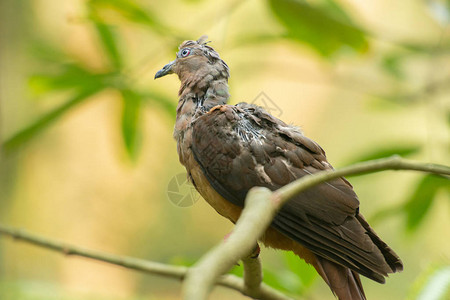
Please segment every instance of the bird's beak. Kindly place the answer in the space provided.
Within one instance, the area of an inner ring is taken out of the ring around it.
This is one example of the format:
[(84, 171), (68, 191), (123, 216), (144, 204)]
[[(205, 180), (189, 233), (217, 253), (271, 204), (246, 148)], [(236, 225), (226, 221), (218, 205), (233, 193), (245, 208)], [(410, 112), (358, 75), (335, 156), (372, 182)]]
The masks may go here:
[(154, 79), (156, 79), (165, 76), (165, 75), (172, 74), (173, 72), (172, 68), (175, 63), (175, 60), (167, 64), (160, 70), (156, 73)]

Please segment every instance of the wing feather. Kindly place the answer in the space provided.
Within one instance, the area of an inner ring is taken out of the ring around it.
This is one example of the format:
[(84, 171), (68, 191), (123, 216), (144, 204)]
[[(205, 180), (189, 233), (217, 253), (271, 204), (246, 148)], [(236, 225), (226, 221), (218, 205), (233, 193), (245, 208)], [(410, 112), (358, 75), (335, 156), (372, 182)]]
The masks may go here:
[[(199, 117), (193, 124), (192, 151), (205, 176), (216, 191), (227, 200), (234, 204), (242, 207), (248, 191), (255, 186), (262, 186), (274, 190), (299, 178), (323, 170), (332, 168), (326, 159), (325, 152), (318, 144), (304, 136), (298, 128), (288, 125), (272, 116), (257, 106), (242, 103), (235, 106), (227, 105), (217, 106), (206, 114)], [(378, 282), (384, 282), (384, 276), (401, 269), (402, 265), (398, 257), (375, 233), (359, 213), (359, 201), (350, 183), (342, 177), (329, 182), (318, 185), (301, 193), (286, 203), (274, 219), (271, 226), (283, 234), (305, 246), (318, 255), (348, 267)]]

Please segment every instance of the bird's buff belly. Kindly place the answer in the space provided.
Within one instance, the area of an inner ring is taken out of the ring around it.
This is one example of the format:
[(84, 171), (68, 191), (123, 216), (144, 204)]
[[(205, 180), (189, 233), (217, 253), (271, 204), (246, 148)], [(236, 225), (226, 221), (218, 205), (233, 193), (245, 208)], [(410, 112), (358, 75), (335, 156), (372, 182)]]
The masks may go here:
[(196, 162), (194, 167), (190, 168), (190, 172), (193, 182), (193, 183), (200, 194), (219, 214), (227, 218), (234, 223), (238, 220), (242, 210), (242, 208), (226, 200), (219, 194), (214, 190), (210, 184), (200, 168)]

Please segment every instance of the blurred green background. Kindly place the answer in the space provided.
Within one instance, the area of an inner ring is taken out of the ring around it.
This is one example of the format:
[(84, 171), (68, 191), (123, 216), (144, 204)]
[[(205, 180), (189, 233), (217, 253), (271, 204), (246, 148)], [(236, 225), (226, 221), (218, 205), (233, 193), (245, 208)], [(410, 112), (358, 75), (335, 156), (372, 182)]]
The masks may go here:
[[(2, 0), (0, 4), (0, 81), (2, 153), (0, 159), (0, 222), (85, 247), (167, 263), (190, 265), (232, 229), (232, 224), (221, 217), (201, 199), (188, 207), (176, 206), (168, 197), (168, 183), (184, 170), (179, 163), (172, 134), (179, 83), (175, 75), (154, 82), (154, 73), (175, 57), (174, 53), (181, 42), (208, 34), (211, 44), (231, 68), (230, 88), (232, 104), (244, 101), (277, 108), (273, 112), (285, 121), (298, 125), (326, 150), (330, 162), (337, 167), (363, 160), (395, 154), (421, 161), (450, 164), (450, 1), (268, 0), (207, 1), (197, 0), (136, 1), (116, 0)], [(384, 286), (362, 278), (368, 299), (449, 299), (450, 255), (449, 180), (444, 178), (409, 172), (384, 172), (350, 179), (361, 200), (361, 211), (380, 235), (404, 259), (405, 271), (390, 277)], [(71, 258), (0, 236), (0, 299), (179, 299), (181, 285), (178, 281), (140, 273), (80, 258)], [(334, 299), (329, 290), (312, 269), (294, 256), (269, 249), (262, 249), (265, 283), (301, 299)], [(216, 287), (210, 299), (247, 299), (236, 292)], [(234, 274), (243, 272), (236, 266)]]

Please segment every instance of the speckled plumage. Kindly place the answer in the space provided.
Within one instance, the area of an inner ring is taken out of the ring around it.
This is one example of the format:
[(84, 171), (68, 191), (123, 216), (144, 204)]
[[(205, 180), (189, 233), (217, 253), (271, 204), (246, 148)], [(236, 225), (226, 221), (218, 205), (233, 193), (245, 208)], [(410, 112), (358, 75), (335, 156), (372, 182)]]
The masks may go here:
[[(332, 168), (327, 161), (324, 150), (316, 143), (303, 135), (300, 130), (272, 116), (260, 107), (245, 103), (227, 106), (229, 68), (203, 38), (197, 41), (186, 41), (181, 44), (177, 59), (158, 72), (155, 78), (176, 72), (181, 82), (174, 135), (177, 144), (180, 161), (186, 168), (189, 178), (202, 196), (218, 213), (234, 222), (239, 218), (247, 192), (254, 186), (262, 186), (275, 190), (303, 176)], [(314, 266), (340, 300), (366, 299), (358, 273), (379, 282), (384, 282), (384, 277), (403, 268), (401, 260), (375, 233), (359, 212), (359, 201), (350, 183), (342, 177), (316, 186), (296, 196), (282, 208), (261, 240), (269, 247), (292, 251)]]

